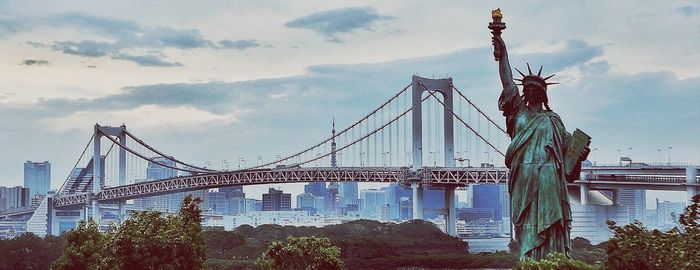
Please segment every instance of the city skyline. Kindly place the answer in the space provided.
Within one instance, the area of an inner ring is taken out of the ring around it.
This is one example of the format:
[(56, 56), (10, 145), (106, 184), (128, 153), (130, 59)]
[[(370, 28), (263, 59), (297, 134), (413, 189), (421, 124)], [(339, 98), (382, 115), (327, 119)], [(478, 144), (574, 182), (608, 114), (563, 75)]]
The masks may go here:
[[(0, 48), (8, 54), (0, 68), (0, 109), (3, 113), (2, 147), (15, 154), (0, 156), (0, 185), (13, 186), (22, 184), (21, 163), (26, 160), (50, 160), (53, 168), (52, 189), (61, 185), (96, 123), (115, 126), (124, 123), (154, 145), (183, 160), (217, 165), (226, 159), (232, 169), (242, 157), (252, 164), (258, 155), (267, 160), (293, 152), (329, 136), (332, 114), (339, 129), (355, 120), (409, 82), (413, 73), (428, 77), (453, 76), (455, 84), (491, 116), (501, 121), (495, 104), (500, 90), (487, 28), (491, 6), (439, 2), (428, 7), (417, 2), (387, 3), (320, 3), (305, 5), (284, 4), (265, 6), (241, 4), (204, 8), (187, 3), (159, 4), (145, 8), (138, 5), (42, 3), (5, 3), (0, 18)], [(520, 68), (526, 63), (543, 64), (545, 72), (556, 73), (559, 84), (550, 93), (552, 108), (566, 120), (568, 129), (583, 128), (595, 138), (591, 160), (601, 163), (617, 163), (620, 156), (631, 156), (634, 161), (649, 162), (665, 161), (700, 162), (697, 121), (700, 110), (694, 105), (700, 98), (692, 88), (700, 82), (700, 55), (692, 52), (700, 39), (676, 40), (679, 32), (697, 36), (698, 7), (681, 2), (643, 5), (609, 4), (607, 8), (576, 2), (562, 7), (539, 2), (525, 8), (505, 3), (501, 5), (508, 28), (503, 36), (513, 47), (513, 65)], [(304, 184), (283, 185), (284, 191), (299, 194)], [(245, 188), (255, 194), (263, 194), (269, 185)], [(415, 16), (432, 18), (416, 24)], [(546, 21), (530, 14), (548, 14)], [(596, 20), (580, 17), (595, 14)], [(534, 28), (542, 35), (529, 35)]]

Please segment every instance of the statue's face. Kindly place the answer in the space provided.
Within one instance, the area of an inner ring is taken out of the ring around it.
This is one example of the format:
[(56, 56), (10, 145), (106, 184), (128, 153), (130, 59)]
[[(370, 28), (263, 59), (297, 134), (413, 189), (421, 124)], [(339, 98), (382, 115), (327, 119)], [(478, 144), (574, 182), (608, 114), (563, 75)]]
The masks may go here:
[(539, 103), (546, 102), (547, 100), (547, 96), (546, 91), (544, 88), (537, 84), (526, 84), (524, 87), (524, 94), (528, 103)]

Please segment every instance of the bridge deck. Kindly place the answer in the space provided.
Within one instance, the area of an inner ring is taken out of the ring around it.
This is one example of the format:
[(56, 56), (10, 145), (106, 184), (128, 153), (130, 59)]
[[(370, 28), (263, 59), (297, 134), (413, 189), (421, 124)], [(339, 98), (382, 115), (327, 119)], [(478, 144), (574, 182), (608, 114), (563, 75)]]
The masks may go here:
[[(54, 207), (61, 207), (85, 204), (94, 199), (104, 202), (122, 201), (130, 199), (195, 190), (240, 185), (271, 184), (311, 182), (369, 182), (404, 183), (411, 179), (420, 178), (426, 186), (465, 186), (469, 184), (490, 183), (507, 183), (508, 177), (507, 168), (426, 167), (416, 172), (406, 167), (298, 167), (292, 168), (242, 170), (199, 174), (108, 188), (97, 194), (86, 193), (55, 196)], [(650, 175), (652, 168), (621, 167), (602, 167), (599, 171), (596, 167), (583, 168), (590, 173), (584, 181), (578, 181), (573, 185), (588, 184), (600, 189), (638, 186), (643, 185), (647, 188), (665, 190), (684, 190), (688, 184), (680, 168), (673, 168), (673, 176), (663, 172), (659, 175)], [(626, 170), (633, 173), (619, 175), (618, 171)]]

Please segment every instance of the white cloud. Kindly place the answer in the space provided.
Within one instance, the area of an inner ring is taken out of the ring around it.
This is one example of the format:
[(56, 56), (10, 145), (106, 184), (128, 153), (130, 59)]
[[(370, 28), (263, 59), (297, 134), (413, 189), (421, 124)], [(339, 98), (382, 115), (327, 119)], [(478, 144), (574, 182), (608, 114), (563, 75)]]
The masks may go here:
[(189, 106), (167, 107), (156, 105), (144, 105), (133, 109), (110, 111), (90, 110), (74, 112), (66, 116), (53, 118), (45, 118), (40, 121), (53, 131), (62, 132), (77, 127), (83, 128), (87, 129), (97, 122), (104, 125), (114, 125), (120, 123), (124, 123), (131, 127), (138, 129), (179, 128), (198, 126), (211, 128), (211, 126), (224, 125), (228, 125), (237, 121), (240, 115), (246, 113), (246, 110), (240, 110), (220, 115), (205, 111)]

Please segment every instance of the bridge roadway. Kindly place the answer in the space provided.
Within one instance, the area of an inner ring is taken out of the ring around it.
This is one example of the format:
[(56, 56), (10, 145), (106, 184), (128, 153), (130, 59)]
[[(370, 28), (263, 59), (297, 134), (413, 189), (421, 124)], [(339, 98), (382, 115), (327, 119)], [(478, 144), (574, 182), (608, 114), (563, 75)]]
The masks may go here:
[[(131, 199), (195, 190), (240, 185), (271, 184), (314, 182), (377, 182), (410, 184), (411, 179), (421, 178), (423, 186), (465, 186), (469, 184), (504, 183), (508, 182), (508, 169), (504, 167), (489, 168), (445, 167), (425, 167), (417, 171), (412, 170), (407, 167), (296, 167), (288, 168), (242, 170), (205, 173), (107, 188), (96, 194), (85, 193), (55, 196), (53, 200), (55, 208), (84, 205), (95, 199), (101, 203), (121, 202)], [(592, 190), (601, 189), (638, 188), (657, 190), (686, 190), (688, 186), (697, 186), (698, 180), (689, 182), (685, 176), (686, 168), (680, 167), (647, 167), (609, 166), (607, 167), (587, 167), (582, 170), (585, 179), (576, 181), (568, 185), (579, 186), (583, 185)]]

